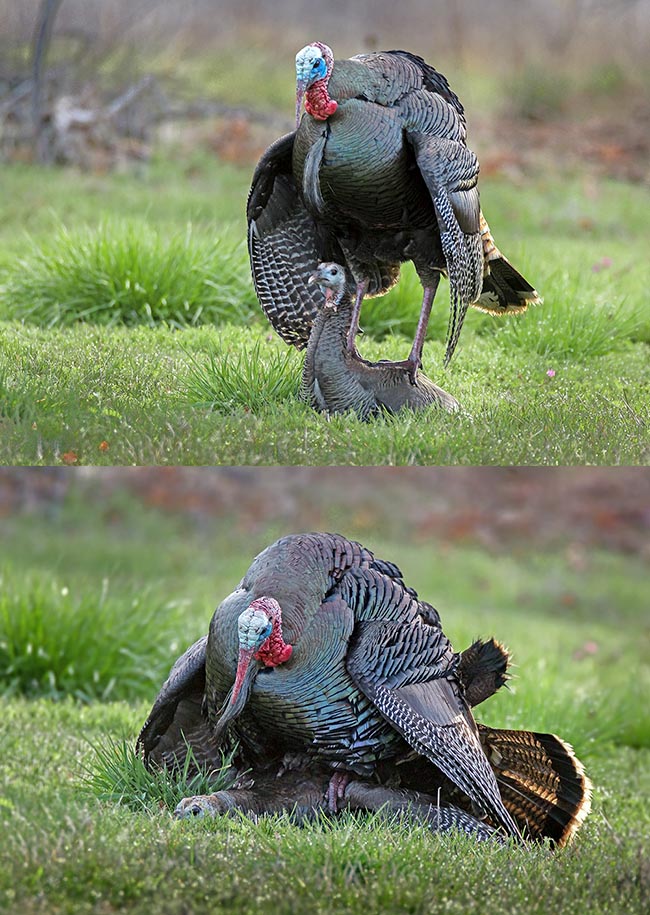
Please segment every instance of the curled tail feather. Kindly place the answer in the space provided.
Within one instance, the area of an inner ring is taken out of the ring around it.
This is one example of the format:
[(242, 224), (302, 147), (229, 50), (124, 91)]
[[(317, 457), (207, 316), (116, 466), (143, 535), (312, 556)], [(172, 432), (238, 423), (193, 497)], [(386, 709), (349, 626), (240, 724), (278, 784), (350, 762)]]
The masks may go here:
[(495, 639), (491, 638), (487, 640), (478, 639), (461, 653), (457, 674), (465, 692), (465, 698), (471, 708), (478, 705), (498, 691), (509, 680), (508, 669), (510, 662), (510, 654), (506, 647)]

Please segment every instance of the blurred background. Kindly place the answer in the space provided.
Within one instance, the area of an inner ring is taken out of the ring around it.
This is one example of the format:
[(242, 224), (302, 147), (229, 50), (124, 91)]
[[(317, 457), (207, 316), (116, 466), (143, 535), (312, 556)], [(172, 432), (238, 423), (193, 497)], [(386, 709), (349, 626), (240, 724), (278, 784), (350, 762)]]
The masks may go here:
[(383, 0), (276, 0), (272, 3), (244, 0), (85, 0), (0, 0), (0, 150), (7, 159), (69, 162), (90, 169), (104, 169), (147, 158), (158, 144), (201, 145), (232, 163), (252, 162), (279, 129), (291, 129), (293, 105), (293, 58), (297, 49), (316, 37), (331, 44), (340, 58), (364, 51), (400, 47), (419, 53), (448, 75), (468, 110), (472, 145), (480, 154), (483, 172), (525, 169), (532, 160), (590, 163), (598, 172), (647, 181), (650, 138), (650, 1), (641, 0), (404, 0), (400, 4)]
[[(255, 555), (278, 537), (291, 532), (334, 529), (400, 565), (406, 581), (439, 610), (445, 630), (459, 651), (477, 636), (494, 634), (512, 649), (515, 666), (511, 694), (494, 701), (497, 722), (558, 730), (583, 747), (604, 737), (631, 746), (650, 746), (650, 713), (638, 700), (650, 683), (650, 587), (650, 475), (644, 469), (428, 468), (206, 468), (0, 469), (0, 691), (53, 698), (152, 700), (175, 657), (205, 631), (215, 607), (236, 585)], [(493, 714), (488, 702), (482, 720)]]

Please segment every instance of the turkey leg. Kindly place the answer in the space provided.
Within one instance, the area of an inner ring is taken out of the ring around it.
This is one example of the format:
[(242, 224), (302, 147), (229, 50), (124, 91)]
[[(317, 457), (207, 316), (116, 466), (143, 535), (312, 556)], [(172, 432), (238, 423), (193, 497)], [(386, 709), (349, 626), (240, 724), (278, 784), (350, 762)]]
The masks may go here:
[(366, 279), (356, 283), (356, 296), (352, 311), (352, 314), (347, 336), (347, 348), (349, 353), (356, 358), (361, 358), (357, 350), (355, 341), (359, 331), (359, 321), (362, 303), (368, 287), (368, 280)]
[(502, 835), (486, 823), (454, 806), (441, 806), (437, 800), (431, 796), (412, 790), (392, 788), (360, 781), (350, 781), (345, 791), (344, 800), (350, 808), (371, 811), (384, 810), (389, 814), (394, 813), (405, 814), (409, 819), (426, 825), (434, 831), (445, 832), (457, 829), (473, 835), (479, 840), (502, 839)]
[(389, 363), (398, 368), (402, 368), (408, 371), (411, 383), (415, 385), (417, 373), (422, 366), (422, 353), (428, 324), (438, 283), (424, 287), (422, 304), (415, 335), (411, 350), (408, 359)]

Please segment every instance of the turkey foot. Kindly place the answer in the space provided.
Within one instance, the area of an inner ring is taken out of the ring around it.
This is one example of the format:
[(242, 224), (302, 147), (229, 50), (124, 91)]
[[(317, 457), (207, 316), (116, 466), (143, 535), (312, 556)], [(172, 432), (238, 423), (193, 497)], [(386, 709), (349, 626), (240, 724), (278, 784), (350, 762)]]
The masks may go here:
[(410, 384), (414, 386), (417, 384), (417, 374), (422, 365), (421, 360), (414, 361), (410, 356), (408, 359), (396, 361), (386, 360), (379, 360), (376, 364), (393, 368), (397, 370), (402, 370), (407, 374)]
[(335, 771), (329, 782), (327, 795), (329, 812), (337, 813), (339, 808), (339, 802), (343, 800), (345, 795), (345, 791), (351, 777), (348, 772), (340, 771)]

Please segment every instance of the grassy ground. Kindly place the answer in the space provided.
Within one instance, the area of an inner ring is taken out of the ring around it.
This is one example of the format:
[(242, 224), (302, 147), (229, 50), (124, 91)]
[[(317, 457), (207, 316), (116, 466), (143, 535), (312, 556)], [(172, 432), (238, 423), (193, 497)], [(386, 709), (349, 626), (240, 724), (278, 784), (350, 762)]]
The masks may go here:
[[(425, 355), (425, 371), (461, 401), (462, 413), (449, 418), (436, 412), (377, 421), (365, 426), (348, 417), (326, 420), (295, 401), (301, 357), (281, 344), (259, 314), (248, 275), (242, 214), (250, 170), (221, 165), (197, 151), (177, 163), (156, 159), (138, 174), (88, 176), (16, 166), (5, 168), (1, 178), (4, 220), (0, 232), (0, 327), (0, 460), (4, 463), (443, 463), (649, 463), (650, 322), (645, 306), (644, 231), (649, 192), (621, 184), (549, 176), (521, 183), (499, 179), (483, 181), (483, 202), (499, 244), (545, 295), (546, 304), (518, 320), (502, 322), (475, 313), (469, 316), (456, 358), (447, 372), (441, 369), (448, 288), (442, 288)], [(371, 358), (405, 356), (417, 317), (420, 292), (412, 271), (407, 270), (398, 290), (364, 307), (362, 351)]]
[[(66, 506), (52, 517), (6, 519), (0, 532), (3, 561), (0, 613), (0, 679), (10, 693), (3, 698), (0, 768), (0, 909), (7, 911), (107, 912), (117, 908), (134, 912), (238, 911), (255, 913), (271, 906), (278, 912), (480, 912), (494, 908), (509, 912), (645, 912), (650, 900), (648, 792), (650, 788), (650, 716), (639, 698), (650, 685), (646, 566), (639, 558), (601, 552), (576, 565), (565, 552), (539, 553), (521, 547), (497, 558), (475, 548), (372, 537), (366, 530), (353, 531), (379, 554), (400, 563), (408, 581), (439, 608), (449, 636), (459, 648), (479, 633), (494, 633), (512, 648), (517, 666), (511, 687), (480, 708), (479, 718), (491, 724), (554, 731), (573, 742), (595, 784), (594, 809), (576, 843), (567, 851), (479, 847), (461, 838), (438, 838), (417, 827), (384, 823), (381, 818), (349, 817), (298, 828), (283, 818), (177, 823), (159, 809), (135, 813), (119, 805), (101, 803), (84, 789), (84, 772), (95, 765), (94, 745), (134, 738), (170, 659), (205, 629), (214, 604), (232, 588), (256, 551), (280, 532), (265, 528), (245, 533), (228, 517), (199, 525), (117, 502), (97, 507)], [(98, 665), (113, 641), (119, 645), (125, 618), (136, 615), (143, 625), (130, 648), (140, 659), (126, 689), (120, 681), (118, 651), (113, 656), (118, 680), (110, 701), (50, 700), (46, 696), (61, 695), (59, 671), (68, 669), (67, 692), (101, 695), (103, 686), (77, 660)], [(70, 601), (77, 609), (102, 603), (102, 612), (86, 612), (85, 625), (70, 639)], [(64, 656), (56, 659), (34, 621), (44, 617)], [(17, 610), (33, 629), (31, 641), (8, 625)], [(23, 680), (7, 675), (7, 653), (22, 664)]]

